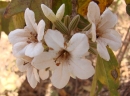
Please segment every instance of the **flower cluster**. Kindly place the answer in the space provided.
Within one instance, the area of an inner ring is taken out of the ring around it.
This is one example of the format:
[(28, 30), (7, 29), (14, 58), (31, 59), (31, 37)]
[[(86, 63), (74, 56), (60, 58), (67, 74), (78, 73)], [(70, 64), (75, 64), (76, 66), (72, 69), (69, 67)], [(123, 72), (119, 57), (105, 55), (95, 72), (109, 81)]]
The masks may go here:
[(40, 20), (38, 24), (36, 23), (34, 14), (35, 13), (28, 8), (25, 11), (24, 19), (25, 17), (26, 26), (22, 29), (17, 29), (9, 33), (9, 41), (12, 43), (13, 47), (13, 53), (16, 58), (17, 58), (16, 63), (18, 67), (21, 72), (26, 72), (27, 74), (27, 79), (32, 88), (35, 88), (38, 82), (40, 82), (40, 79), (44, 80), (48, 78), (50, 78), (51, 81), (54, 86), (60, 89), (64, 87), (68, 82), (71, 76), (73, 78), (87, 79), (91, 77), (95, 72), (94, 68), (92, 65), (91, 61), (86, 58), (86, 56), (91, 45), (90, 46), (89, 42), (94, 42), (92, 43), (97, 44), (96, 49), (97, 47), (97, 51), (102, 58), (108, 61), (109, 61), (110, 58), (106, 47), (109, 46), (111, 49), (116, 50), (120, 48), (121, 46), (121, 38), (119, 34), (113, 29), (117, 21), (117, 19), (116, 15), (112, 13), (109, 9), (106, 9), (102, 15), (100, 15), (100, 11), (98, 6), (95, 2), (90, 2), (88, 9), (87, 17), (89, 22), (91, 23), (91, 28), (87, 31), (79, 31), (75, 30), (79, 21), (79, 15), (75, 16), (70, 22), (69, 20), (69, 16), (64, 17), (64, 23), (61, 21), (64, 15), (65, 7), (64, 3), (61, 5), (56, 14), (54, 14), (52, 10), (45, 5), (41, 3), (41, 7), (44, 14), (52, 23), (53, 27), (52, 29), (45, 29), (45, 24), (44, 20)]

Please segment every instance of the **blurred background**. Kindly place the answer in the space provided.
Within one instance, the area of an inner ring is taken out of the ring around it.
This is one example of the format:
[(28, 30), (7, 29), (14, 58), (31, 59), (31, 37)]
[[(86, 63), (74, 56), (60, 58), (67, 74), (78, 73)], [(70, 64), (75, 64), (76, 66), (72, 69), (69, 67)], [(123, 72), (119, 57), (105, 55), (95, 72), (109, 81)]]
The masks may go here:
[[(37, 86), (35, 89), (32, 89), (28, 83), (26, 79), (26, 77), (25, 73), (21, 73), (18, 69), (15, 63), (15, 58), (12, 54), (12, 46), (9, 42), (8, 40), (8, 36), (9, 30), (13, 30), (13, 23), (12, 21), (8, 19), (4, 20), (4, 19), (5, 18), (0, 15), (0, 28), (1, 33), (0, 42), (0, 96), (89, 96), (89, 93), (91, 88), (91, 84), (92, 78), (88, 79), (90, 80), (71, 79), (66, 87), (60, 90), (53, 87), (49, 79), (44, 81), (41, 80), (41, 81)], [(114, 0), (114, 1), (110, 7), (111, 10), (116, 14), (117, 14), (118, 20), (118, 22), (115, 28), (121, 35), (122, 37), (123, 45), (121, 49), (116, 52), (115, 53), (116, 56), (120, 65), (120, 69), (121, 75), (120, 82), (119, 92), (121, 95), (122, 96), (130, 96), (130, 34), (129, 29), (130, 31), (130, 17), (127, 15), (126, 10), (126, 5), (124, 1), (125, 0)], [(108, 90), (104, 87), (100, 93), (100, 95), (98, 96), (109, 96)], [(96, 59), (95, 56), (91, 55), (90, 54), (90, 58), (93, 62), (94, 63)], [(0, 3), (1, 3), (1, 1), (5, 1), (9, 2), (9, 0), (0, 0)], [(10, 23), (12, 23), (9, 29), (7, 28)], [(0, 10), (0, 13), (1, 15), (2, 14), (2, 10)], [(0, 5), (1, 8), (1, 4), (0, 4)]]

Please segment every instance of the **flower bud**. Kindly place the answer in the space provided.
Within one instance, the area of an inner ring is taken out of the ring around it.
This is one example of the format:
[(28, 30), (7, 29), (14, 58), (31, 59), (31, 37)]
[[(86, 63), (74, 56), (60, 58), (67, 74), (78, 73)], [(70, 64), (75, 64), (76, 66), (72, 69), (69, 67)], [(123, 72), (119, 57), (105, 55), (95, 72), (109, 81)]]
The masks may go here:
[(41, 4), (41, 7), (43, 12), (47, 19), (48, 18), (52, 23), (56, 21), (56, 17), (54, 13), (50, 8), (43, 4)]

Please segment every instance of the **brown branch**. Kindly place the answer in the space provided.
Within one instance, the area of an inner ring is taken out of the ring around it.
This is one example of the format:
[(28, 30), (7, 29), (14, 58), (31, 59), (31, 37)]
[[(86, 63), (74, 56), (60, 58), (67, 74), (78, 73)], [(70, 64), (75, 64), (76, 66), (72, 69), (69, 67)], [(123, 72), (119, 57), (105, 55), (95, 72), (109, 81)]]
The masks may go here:
[(118, 62), (121, 64), (121, 62), (124, 56), (128, 46), (130, 42), (130, 27), (129, 27), (126, 35), (122, 46), (118, 53), (116, 57), (117, 57)]
[(72, 15), (71, 13), (72, 18), (77, 15), (77, 0), (71, 0), (72, 4)]

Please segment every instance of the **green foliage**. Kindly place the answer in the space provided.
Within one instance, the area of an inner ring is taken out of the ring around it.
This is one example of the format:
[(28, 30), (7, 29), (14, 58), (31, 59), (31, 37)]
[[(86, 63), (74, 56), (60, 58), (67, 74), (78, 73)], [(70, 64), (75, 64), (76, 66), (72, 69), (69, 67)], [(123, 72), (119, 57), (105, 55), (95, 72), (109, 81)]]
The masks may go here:
[(90, 96), (95, 96), (96, 92), (97, 79), (97, 77), (96, 72), (93, 78), (92, 87), (91, 89)]
[(110, 92), (110, 96), (119, 96), (117, 89), (118, 89), (119, 85), (119, 76), (120, 78), (119, 66), (115, 56), (114, 55), (111, 49), (108, 48), (108, 51), (110, 55), (110, 60), (108, 61), (106, 61), (99, 56), (98, 56), (97, 60), (96, 69), (97, 81), (98, 79), (101, 83), (102, 84), (106, 86), (108, 87), (106, 88), (108, 88)]
[(103, 85), (98, 79), (97, 84), (98, 88), (96, 94), (98, 96), (98, 94), (101, 90), (103, 86)]
[(50, 4), (51, 0), (32, 0), (31, 4), (30, 9), (34, 11), (36, 20), (36, 22), (39, 22), (42, 18), (46, 23), (46, 28), (49, 28), (50, 26), (50, 22), (49, 21), (44, 15), (41, 8), (41, 4), (43, 3), (47, 5), (48, 7), (52, 6)]
[[(93, 78), (92, 87), (91, 91), (90, 96), (98, 96), (98, 94), (102, 88), (103, 86), (103, 85), (107, 87), (110, 93), (110, 96), (119, 96), (117, 89), (118, 89), (119, 85), (119, 80), (120, 74), (119, 67), (118, 63), (114, 54), (110, 48), (108, 48), (108, 51), (110, 56), (110, 60), (108, 61), (105, 60), (98, 55), (96, 66), (95, 70), (96, 68), (96, 70), (95, 74)], [(97, 92), (96, 90), (97, 87)]]
[(130, 5), (127, 5), (126, 7), (126, 11), (129, 16), (130, 16)]
[(110, 6), (111, 4), (114, 0), (78, 0), (78, 9), (77, 10), (80, 15), (85, 16), (86, 16), (87, 12), (87, 8), (90, 2), (93, 1), (97, 3), (99, 5), (101, 13), (106, 9), (106, 7)]
[(70, 0), (52, 0), (52, 10), (56, 13), (59, 7), (64, 3), (65, 5), (65, 14), (63, 15), (70, 15), (72, 11), (72, 4)]
[(129, 16), (130, 16), (130, 0), (125, 0), (126, 4), (127, 4), (126, 7), (126, 11)]
[(130, 0), (125, 0), (125, 1), (127, 5), (130, 4)]
[[(3, 31), (7, 34), (12, 30), (14, 29), (14, 25), (13, 25), (12, 18), (8, 18), (7, 20), (3, 15), (5, 11), (6, 7), (10, 3), (5, 1), (0, 1), (0, 32)], [(0, 34), (1, 34), (1, 33)]]
[(10, 4), (8, 5), (4, 14), (5, 17), (7, 18), (12, 16), (18, 13), (23, 11), (28, 7), (30, 6), (31, 0), (12, 0)]
[(78, 24), (78, 28), (81, 29), (83, 29), (89, 25), (89, 21), (82, 16), (80, 14), (80, 20)]
[[(35, 14), (35, 17), (36, 17), (36, 22), (38, 23), (42, 18), (46, 23), (47, 26), (46, 27), (49, 27), (49, 22), (46, 17), (44, 15), (41, 9), (41, 5), (42, 3), (46, 4), (47, 6), (50, 6), (50, 0), (12, 0), (11, 2), (6, 9), (5, 13), (4, 14), (5, 17), (9, 18), (10, 17), (14, 15), (17, 15), (16, 18), (24, 18), (24, 15), (18, 15), (18, 13), (20, 13), (20, 12), (24, 12), (27, 7), (34, 11)], [(25, 22), (22, 22), (21, 19), (20, 20), (19, 19), (17, 19), (17, 22), (18, 24), (23, 23), (19, 26), (15, 24), (16, 26), (15, 27), (20, 27), (21, 28), (21, 25), (25, 25)], [(15, 19), (14, 19), (14, 22), (15, 22)], [(20, 16), (23, 16), (23, 17)], [(14, 10), (14, 9), (16, 9)], [(24, 26), (23, 27), (24, 27)]]
[(21, 12), (17, 14), (12, 17), (15, 28), (21, 28), (21, 29), (25, 26), (24, 13), (25, 12)]

